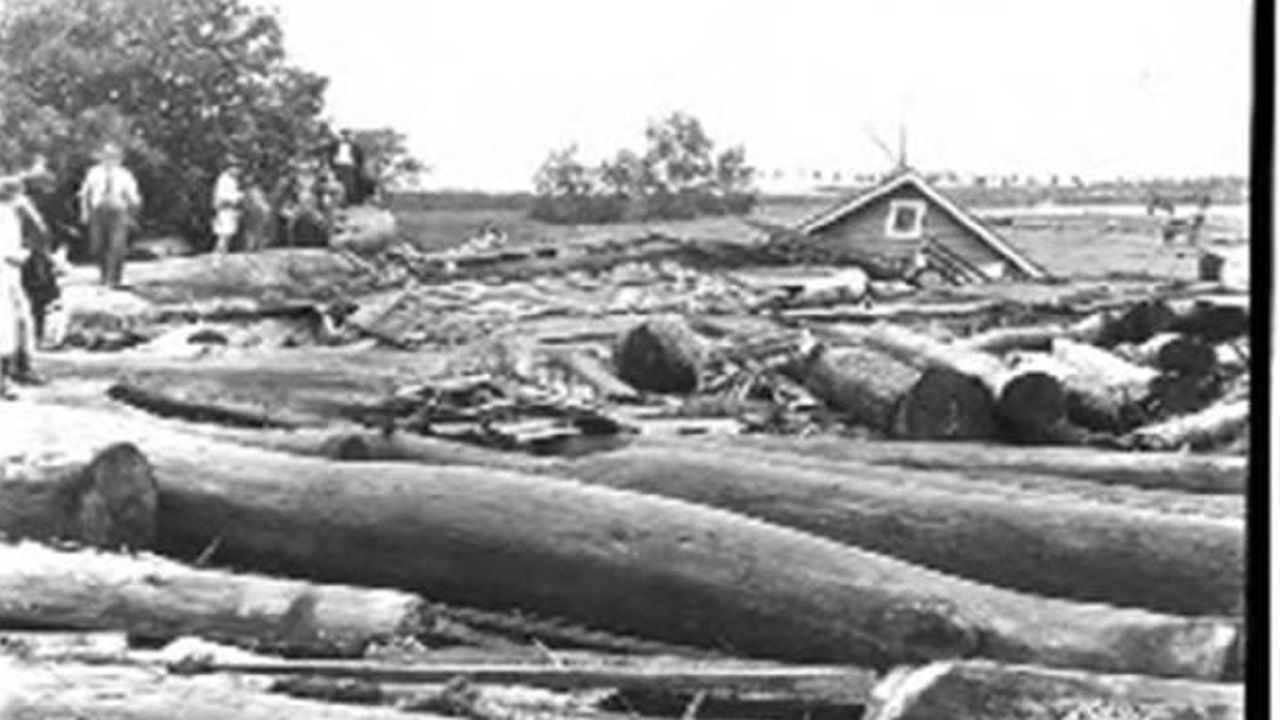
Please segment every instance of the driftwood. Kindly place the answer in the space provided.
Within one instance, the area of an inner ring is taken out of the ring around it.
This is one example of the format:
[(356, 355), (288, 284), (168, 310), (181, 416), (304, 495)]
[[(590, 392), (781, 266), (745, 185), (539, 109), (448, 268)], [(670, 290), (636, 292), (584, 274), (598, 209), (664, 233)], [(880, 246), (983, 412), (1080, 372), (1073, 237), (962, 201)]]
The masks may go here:
[(556, 349), (548, 349), (544, 352), (552, 363), (562, 368), (578, 380), (590, 386), (600, 399), (621, 402), (633, 402), (638, 400), (640, 396), (636, 389), (621, 380), (595, 356), (570, 350)]
[(916, 668), (903, 668), (888, 675), (874, 691), (873, 700), (864, 717), (868, 720), (989, 720), (993, 718), (1018, 718), (1022, 720), (1059, 720), (1063, 718), (1131, 718), (1147, 720), (1231, 720), (1244, 718), (1244, 687), (1234, 684), (1162, 679), (1130, 675), (1104, 675), (1068, 670), (1053, 670), (1032, 666), (1002, 665), (984, 661), (939, 662)]
[(114, 629), (157, 639), (192, 634), (243, 646), (312, 654), (359, 654), (369, 642), (416, 631), (420, 622), (421, 600), (399, 591), (316, 584), (188, 567), (155, 557), (133, 557), (88, 551), (65, 552), (30, 543), (0, 546), (0, 626), (82, 629)]
[(1033, 369), (1010, 368), (994, 356), (959, 345), (942, 343), (908, 329), (881, 323), (864, 336), (868, 344), (890, 354), (904, 362), (921, 367), (939, 367), (976, 379), (988, 388), (995, 403), (996, 417), (1008, 433), (1019, 439), (1039, 439), (1047, 429), (1060, 424), (1066, 416), (1066, 401), (1061, 382), (1051, 374)]
[(1053, 339), (1065, 336), (1069, 331), (1067, 327), (1060, 325), (1044, 325), (1038, 326), (996, 328), (972, 335), (955, 343), (971, 350), (990, 353), (997, 355), (1016, 350), (1027, 351), (1048, 351)]
[(1218, 402), (1198, 413), (1173, 418), (1164, 422), (1137, 428), (1128, 435), (1129, 439), (1140, 447), (1163, 450), (1186, 448), (1197, 450), (1209, 449), (1228, 442), (1247, 432), (1249, 424), (1250, 404), (1249, 399)]
[(104, 445), (76, 443), (77, 431), (74, 425), (51, 430), (38, 442), (6, 449), (5, 457), (0, 457), (0, 535), (41, 540), (60, 539), (98, 547), (148, 548), (154, 543), (158, 494), (150, 465), (139, 450), (129, 442)]
[(161, 545), (172, 553), (191, 556), (220, 538), (216, 559), (260, 569), (415, 590), (446, 602), (484, 608), (519, 608), (606, 629), (706, 647), (729, 646), (744, 655), (877, 666), (978, 653), (1001, 659), (1158, 674), (1217, 677), (1225, 672), (1237, 631), (1233, 622), (1183, 619), (1141, 611), (1034, 598), (953, 578), (896, 560), (721, 511), (657, 497), (495, 470), (318, 461), (209, 442), (192, 442), (184, 447), (144, 446), (157, 469), (161, 490)]
[(1249, 299), (1247, 295), (1212, 298), (1200, 298), (1175, 301), (1169, 305), (1173, 318), (1169, 325), (1170, 331), (1196, 336), (1213, 343), (1244, 335), (1249, 332)]
[(1239, 613), (1242, 609), (1245, 554), (1244, 527), (1239, 520), (1161, 514), (1084, 502), (1070, 498), (977, 485), (958, 476), (847, 465), (841, 474), (759, 457), (739, 458), (721, 452), (642, 447), (585, 457), (566, 464), (566, 470), (574, 479), (724, 508), (989, 584), (1042, 595), (1141, 607), (1186, 614)]
[(991, 437), (995, 432), (990, 396), (984, 388), (967, 376), (934, 368), (922, 370), (898, 361), (888, 354), (863, 346), (829, 349), (819, 346), (802, 364), (799, 371), (806, 388), (830, 408), (841, 413), (854, 423), (867, 426), (890, 436), (923, 439), (966, 439)]
[(836, 461), (927, 470), (946, 470), (985, 474), (998, 473), (1013, 476), (1055, 476), (1111, 485), (1130, 485), (1142, 488), (1171, 490), (1190, 493), (1244, 493), (1247, 482), (1247, 466), (1242, 458), (1222, 455), (1163, 452), (1142, 453), (1061, 447), (1027, 447), (998, 444), (850, 440), (836, 437), (731, 436), (717, 439), (714, 446), (729, 454), (738, 451), (769, 451), (787, 458), (823, 458)]
[(220, 676), (178, 677), (149, 668), (63, 663), (53, 664), (0, 658), (0, 716), (7, 718), (84, 718), (123, 720), (277, 720), (281, 718), (304, 718), (318, 720), (403, 720), (407, 717), (431, 719), (440, 715), (420, 714), (409, 715), (391, 708), (369, 707), (295, 699), (267, 692), (270, 682), (266, 679)]

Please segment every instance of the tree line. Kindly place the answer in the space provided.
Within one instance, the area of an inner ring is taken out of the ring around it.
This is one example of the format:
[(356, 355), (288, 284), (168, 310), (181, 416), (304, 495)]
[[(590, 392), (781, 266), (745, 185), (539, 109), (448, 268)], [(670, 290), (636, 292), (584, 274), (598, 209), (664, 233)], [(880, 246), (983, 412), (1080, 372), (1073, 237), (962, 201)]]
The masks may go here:
[(559, 224), (606, 223), (661, 219), (686, 219), (704, 215), (745, 214), (753, 208), (757, 198), (752, 188), (753, 169), (747, 164), (744, 147), (736, 146), (719, 150), (698, 119), (685, 113), (677, 112), (646, 127), (644, 152), (639, 153), (624, 147), (611, 158), (589, 166), (579, 158), (577, 145), (551, 151), (534, 178), (535, 196), (529, 215), (538, 220)]

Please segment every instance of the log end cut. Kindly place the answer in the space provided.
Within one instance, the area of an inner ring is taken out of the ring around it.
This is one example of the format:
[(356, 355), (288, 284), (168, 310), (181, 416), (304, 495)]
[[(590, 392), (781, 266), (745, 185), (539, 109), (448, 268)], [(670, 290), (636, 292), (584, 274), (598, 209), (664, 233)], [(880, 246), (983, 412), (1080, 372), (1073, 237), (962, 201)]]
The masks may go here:
[(638, 389), (661, 393), (687, 394), (697, 390), (702, 359), (701, 341), (685, 321), (669, 319), (654, 319), (646, 322), (626, 332), (621, 338), (614, 355), (614, 362), (620, 379)]
[(71, 515), (77, 526), (71, 536), (89, 545), (106, 548), (125, 547), (138, 549), (151, 547), (155, 542), (158, 501), (158, 490), (152, 467), (141, 451), (131, 443), (117, 443), (99, 452), (67, 490), (74, 509)]

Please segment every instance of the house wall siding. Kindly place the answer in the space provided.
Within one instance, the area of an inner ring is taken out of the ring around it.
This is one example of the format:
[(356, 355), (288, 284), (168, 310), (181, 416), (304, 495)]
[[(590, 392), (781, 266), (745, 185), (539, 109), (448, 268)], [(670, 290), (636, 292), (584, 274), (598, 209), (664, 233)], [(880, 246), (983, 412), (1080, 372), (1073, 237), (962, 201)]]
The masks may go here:
[[(941, 207), (931, 201), (914, 187), (907, 185), (875, 201), (833, 224), (814, 233), (814, 241), (833, 250), (856, 248), (877, 255), (892, 258), (910, 258), (925, 237), (934, 239), (977, 267), (985, 268), (996, 263), (1005, 265), (1007, 261), (956, 220)], [(885, 231), (891, 200), (924, 199), (926, 206), (922, 239), (900, 239), (887, 237)]]

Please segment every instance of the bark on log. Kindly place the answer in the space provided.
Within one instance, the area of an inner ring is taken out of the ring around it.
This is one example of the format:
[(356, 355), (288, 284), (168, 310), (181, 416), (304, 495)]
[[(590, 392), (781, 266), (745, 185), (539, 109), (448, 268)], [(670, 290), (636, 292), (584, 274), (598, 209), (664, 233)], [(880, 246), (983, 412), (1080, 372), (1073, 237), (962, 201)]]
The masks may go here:
[(1144, 418), (1141, 408), (1152, 396), (1160, 375), (1153, 369), (1136, 365), (1107, 350), (1066, 339), (1057, 339), (1052, 344), (1052, 359), (1060, 363), (1063, 368), (1061, 378), (1068, 395), (1068, 416), (1074, 422), (1089, 429), (1115, 433), (1127, 431)]
[(1158, 369), (1163, 372), (1198, 376), (1208, 374), (1218, 362), (1214, 346), (1194, 336), (1175, 333), (1161, 333), (1142, 344), (1134, 347), (1130, 359), (1139, 364)]
[(1143, 720), (1229, 720), (1244, 717), (1244, 688), (1239, 684), (1160, 679), (1130, 675), (1105, 675), (1027, 666), (1002, 665), (984, 661), (941, 662), (892, 672), (875, 690), (875, 699), (864, 715), (865, 720), (989, 720), (993, 718), (1017, 718), (1021, 720), (1059, 720), (1063, 718), (1131, 718)]
[(149, 548), (155, 540), (158, 494), (151, 466), (138, 448), (128, 442), (107, 445), (75, 443), (78, 436), (75, 426), (60, 427), (57, 435), (44, 438), (53, 441), (18, 445), (0, 459), (0, 536), (43, 540), (66, 540), (91, 546), (108, 548), (127, 547), (136, 549)]
[(478, 607), (518, 608), (612, 630), (705, 647), (731, 646), (739, 654), (806, 661), (847, 662), (883, 667), (902, 662), (980, 654), (1006, 660), (1160, 674), (1217, 677), (1224, 671), (1237, 630), (1232, 622), (1177, 618), (1148, 612), (1035, 598), (954, 578), (889, 558), (726, 512), (652, 496), (492, 470), (365, 463), (336, 464), (205, 442), (175, 452), (147, 447), (161, 481), (161, 543), (170, 552), (189, 556), (220, 536), (219, 559), (258, 568), (421, 591), (446, 602)]
[(919, 370), (884, 353), (861, 345), (835, 349), (817, 348), (803, 363), (799, 373), (807, 389), (832, 409), (841, 412), (850, 420), (890, 436), (924, 439), (990, 438), (995, 433), (990, 396), (982, 386), (966, 376), (938, 369)]
[(358, 655), (370, 642), (415, 632), (420, 626), (421, 600), (404, 592), (310, 583), (192, 568), (155, 557), (135, 557), (87, 551), (65, 552), (27, 542), (14, 545), (0, 544), (0, 627), (123, 630), (136, 635), (159, 638), (194, 635), (251, 648), (320, 655)]
[(986, 386), (994, 399), (996, 416), (1003, 428), (1015, 438), (1038, 438), (1049, 428), (1060, 424), (1066, 416), (1065, 394), (1058, 379), (1041, 371), (1011, 369), (994, 356), (958, 345), (941, 343), (921, 334), (889, 324), (880, 324), (867, 333), (866, 342), (904, 362), (920, 367), (938, 367), (974, 378)]
[(1172, 450), (1187, 447), (1194, 450), (1209, 449), (1229, 442), (1248, 431), (1250, 407), (1250, 402), (1246, 399), (1219, 402), (1198, 413), (1174, 418), (1167, 421), (1135, 429), (1129, 436), (1139, 447), (1162, 450)]
[[(1073, 448), (1011, 446), (996, 444), (893, 441), (851, 441), (843, 438), (758, 436), (742, 437), (717, 438), (713, 444), (728, 453), (739, 451), (766, 451), (794, 458), (823, 458), (838, 461), (927, 470), (944, 470), (1031, 476), (1056, 476), (1106, 484), (1130, 485), (1143, 488), (1172, 490), (1190, 493), (1220, 493), (1243, 494), (1247, 483), (1247, 465), (1241, 458), (1220, 455), (1167, 452), (1140, 453)], [(663, 438), (661, 446), (669, 446), (673, 441)]]
[(0, 716), (7, 719), (90, 718), (97, 720), (270, 720), (301, 718), (320, 720), (403, 720), (407, 717), (430, 719), (442, 716), (425, 714), (410, 715), (391, 708), (348, 705), (295, 699), (268, 692), (269, 679), (220, 676), (180, 677), (159, 673), (153, 668), (68, 664), (30, 663), (19, 660), (0, 659)]
[(1238, 520), (1160, 514), (986, 486), (955, 477), (850, 466), (843, 475), (781, 462), (761, 462), (759, 457), (735, 459), (718, 452), (649, 448), (633, 448), (579, 459), (566, 465), (568, 475), (586, 482), (719, 507), (977, 581), (1039, 595), (1141, 607), (1184, 614), (1238, 614), (1242, 611), (1245, 543), (1243, 523)]
[[(1135, 399), (1122, 387), (1110, 384), (1106, 380), (1090, 373), (1055, 356), (1038, 353), (1019, 353), (1009, 357), (1010, 365), (1028, 372), (1034, 371), (1051, 376), (1058, 381), (1064, 396), (1067, 422), (1074, 427), (1105, 433), (1118, 433), (1132, 426), (1131, 420), (1137, 413), (1139, 399)], [(1045, 433), (1036, 440), (1047, 440), (1052, 435)]]

